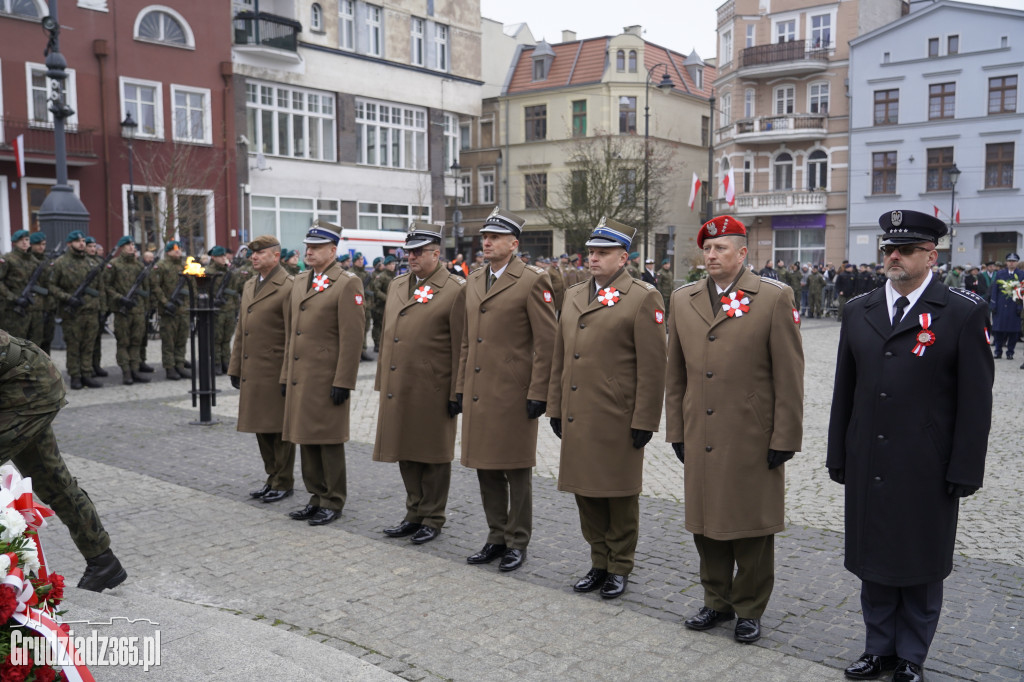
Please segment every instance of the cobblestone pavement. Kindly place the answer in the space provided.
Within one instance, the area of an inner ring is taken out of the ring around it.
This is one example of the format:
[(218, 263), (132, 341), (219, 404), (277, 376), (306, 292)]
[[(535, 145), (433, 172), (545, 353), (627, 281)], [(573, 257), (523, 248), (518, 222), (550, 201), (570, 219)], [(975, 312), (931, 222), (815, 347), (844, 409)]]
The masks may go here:
[[(578, 679), (672, 678), (711, 679), (749, 671), (748, 679), (817, 679), (842, 678), (841, 668), (863, 651), (857, 580), (842, 568), (842, 490), (828, 480), (823, 463), (838, 325), (812, 319), (803, 328), (807, 364), (804, 451), (787, 465), (789, 529), (777, 537), (775, 593), (763, 620), (766, 637), (752, 648), (733, 644), (726, 627), (706, 634), (686, 631), (679, 622), (701, 605), (696, 553), (683, 527), (682, 468), (666, 444), (648, 446), (638, 560), (625, 596), (611, 604), (571, 593), (571, 581), (590, 567), (572, 496), (555, 491), (559, 442), (542, 427), (535, 484), (535, 529), (526, 567), (511, 575), (499, 575), (494, 567), (468, 567), (463, 559), (482, 545), (486, 532), (474, 474), (454, 464), (448, 522), (439, 540), (419, 548), (383, 536), (379, 530), (403, 517), (404, 492), (396, 466), (370, 462), (377, 404), (371, 363), (364, 363), (352, 407), (352, 441), (348, 446), (349, 498), (342, 521), (319, 530), (289, 521), (282, 513), (305, 502), (301, 490), (283, 507), (248, 501), (246, 491), (261, 484), (262, 472), (254, 437), (233, 431), (237, 395), (225, 380), (215, 413), (224, 423), (206, 428), (187, 425), (198, 415), (187, 398), (187, 383), (160, 381), (125, 388), (115, 367), (105, 389), (73, 392), (54, 427), (73, 470), (96, 500), (132, 578), (123, 590), (141, 589), (190, 602), (216, 605), (313, 636), (409, 679), (499, 679), (514, 673), (541, 680), (556, 675)], [(1004, 359), (996, 363), (996, 406), (984, 489), (963, 503), (954, 572), (946, 583), (946, 605), (927, 666), (932, 680), (1020, 680), (1024, 675), (1024, 504), (1019, 434), (1024, 418), (1024, 371)], [(51, 550), (64, 566), (81, 566), (62, 529)]]

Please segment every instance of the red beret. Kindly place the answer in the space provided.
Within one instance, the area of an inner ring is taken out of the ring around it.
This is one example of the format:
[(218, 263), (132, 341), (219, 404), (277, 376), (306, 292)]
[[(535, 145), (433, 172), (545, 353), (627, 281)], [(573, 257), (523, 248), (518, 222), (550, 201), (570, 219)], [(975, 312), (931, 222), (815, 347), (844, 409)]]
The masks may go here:
[(698, 234), (697, 239), (698, 248), (703, 248), (703, 243), (705, 239), (710, 239), (728, 235), (747, 236), (747, 231), (745, 225), (735, 217), (725, 215), (714, 218), (703, 225)]

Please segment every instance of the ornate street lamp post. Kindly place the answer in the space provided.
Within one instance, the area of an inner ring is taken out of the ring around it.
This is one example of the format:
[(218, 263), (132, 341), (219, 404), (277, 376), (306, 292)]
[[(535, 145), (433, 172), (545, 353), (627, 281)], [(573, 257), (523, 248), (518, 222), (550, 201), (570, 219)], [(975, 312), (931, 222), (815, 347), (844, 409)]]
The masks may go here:
[(643, 254), (645, 262), (649, 255), (649, 188), (650, 180), (649, 175), (650, 171), (649, 122), (649, 89), (653, 79), (654, 72), (659, 68), (664, 68), (664, 72), (660, 82), (658, 83), (657, 88), (665, 92), (671, 91), (673, 85), (667, 65), (663, 63), (659, 63), (648, 69), (645, 84), (645, 111), (644, 116), (645, 120), (644, 139), (644, 223), (643, 227), (644, 241), (644, 249)]

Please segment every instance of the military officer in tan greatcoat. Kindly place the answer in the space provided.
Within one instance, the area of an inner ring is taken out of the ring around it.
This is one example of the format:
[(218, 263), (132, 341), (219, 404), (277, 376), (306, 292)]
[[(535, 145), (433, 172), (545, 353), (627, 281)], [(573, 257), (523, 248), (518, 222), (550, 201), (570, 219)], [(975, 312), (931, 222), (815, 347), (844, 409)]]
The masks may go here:
[(405, 248), (408, 255), (410, 272), (394, 279), (389, 286), (383, 317), (385, 333), (382, 337), (375, 384), (381, 394), (373, 461), (398, 462), (406, 493), (406, 517), (394, 527), (385, 528), (383, 532), (390, 537), (411, 536), (410, 542), (423, 544), (436, 538), (444, 524), (454, 450), (457, 415), (462, 411), (455, 395), (465, 318), (465, 280), (447, 271), (440, 259), (443, 236), (440, 229), (428, 223), (414, 222), (407, 236)]
[(275, 502), (293, 495), (295, 449), (294, 444), (284, 440), (281, 435), (286, 398), (280, 393), (279, 380), (285, 355), (286, 329), (294, 278), (280, 265), (281, 247), (276, 237), (264, 234), (249, 243), (256, 276), (247, 279), (243, 287), (228, 372), (233, 387), (240, 390), (238, 419), (236, 429), (240, 432), (255, 433), (267, 476), (264, 486), (249, 494), (265, 503)]
[(638, 534), (644, 448), (659, 426), (663, 401), (666, 363), (664, 302), (656, 287), (630, 277), (627, 267), (629, 249), (636, 231), (612, 220), (602, 220), (586, 242), (591, 278), (568, 290), (557, 329), (548, 397), (548, 413), (554, 433), (562, 439), (558, 489), (575, 493), (583, 536), (591, 547), (591, 570), (573, 586), (578, 593), (600, 589), (603, 599), (622, 595), (633, 566)]
[(804, 365), (798, 313), (794, 308), (791, 288), (775, 280), (759, 277), (745, 267), (747, 231), (744, 225), (732, 216), (719, 216), (704, 224), (697, 237), (709, 277), (676, 289), (671, 296), (666, 387), (666, 437), (685, 466), (685, 526), (693, 535), (700, 558), (700, 574), (705, 606), (684, 623), (689, 629), (704, 630), (737, 617), (734, 638), (747, 644), (761, 638), (760, 620), (772, 592), (774, 577), (774, 534), (784, 530), (784, 463), (801, 449)]
[(525, 220), (496, 207), (481, 227), (483, 249), (490, 266), (471, 273), (466, 290), (467, 319), (463, 336), (457, 393), (464, 397), (461, 464), (476, 469), (489, 531), (483, 550), (467, 558), (469, 564), (488, 563), (501, 556), (500, 571), (517, 570), (525, 560), (532, 529), (532, 468), (536, 463), (537, 419), (545, 412), (556, 322), (551, 284), (547, 273), (514, 257)]
[(361, 281), (355, 274), (345, 271), (335, 259), (341, 228), (318, 220), (304, 238), (306, 270), (294, 282), (291, 293), (284, 362), (280, 380), (281, 390), (285, 392), (285, 408), (282, 433), (283, 440), (300, 445), (302, 476), (311, 498), (305, 507), (289, 514), (294, 520), (307, 520), (312, 525), (324, 525), (341, 516), (347, 493), (344, 443), (349, 440), (349, 396), (356, 384), (364, 333), (364, 294)]

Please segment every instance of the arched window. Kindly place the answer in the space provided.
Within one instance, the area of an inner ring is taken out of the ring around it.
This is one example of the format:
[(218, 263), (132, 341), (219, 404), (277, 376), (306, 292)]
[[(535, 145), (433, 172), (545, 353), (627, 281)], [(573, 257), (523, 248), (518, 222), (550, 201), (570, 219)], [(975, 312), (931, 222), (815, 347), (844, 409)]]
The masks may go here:
[(630, 50), (628, 58), (628, 68), (629, 72), (633, 73), (637, 72), (637, 50)]
[(143, 9), (137, 17), (134, 29), (134, 37), (139, 40), (181, 47), (195, 47), (195, 42), (192, 30), (182, 15), (170, 7), (154, 5)]
[(617, 71), (622, 72), (625, 70), (625, 50), (618, 50), (616, 56), (616, 67)]
[(827, 186), (827, 168), (828, 160), (826, 152), (820, 149), (811, 152), (808, 158), (808, 167), (807, 171), (808, 183), (808, 190), (813, 190), (817, 189), (824, 190)]
[(40, 19), (43, 15), (36, 0), (0, 0), (0, 13), (35, 19)]
[(783, 152), (776, 157), (773, 164), (774, 168), (774, 191), (793, 190), (793, 170), (794, 166), (793, 157), (787, 152)]
[(322, 9), (320, 3), (314, 3), (311, 8), (310, 30), (314, 31), (322, 31)]

